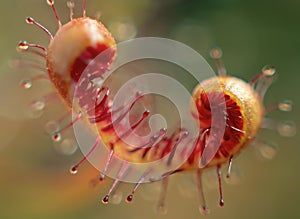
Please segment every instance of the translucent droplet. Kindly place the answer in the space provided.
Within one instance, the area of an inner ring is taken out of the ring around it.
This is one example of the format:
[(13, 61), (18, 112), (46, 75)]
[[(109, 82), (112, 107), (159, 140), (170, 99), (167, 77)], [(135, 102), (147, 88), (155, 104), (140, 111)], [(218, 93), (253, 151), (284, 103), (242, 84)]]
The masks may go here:
[(110, 199), (110, 203), (115, 204), (115, 205), (120, 204), (123, 198), (123, 193), (120, 191), (116, 191), (115, 193), (111, 195)]
[(31, 88), (32, 86), (32, 82), (28, 79), (24, 79), (26, 80), (21, 81), (20, 86), (23, 88), (27, 90)]
[(29, 44), (25, 41), (20, 41), (17, 48), (22, 51), (24, 51), (28, 50), (29, 46)]
[(209, 209), (205, 206), (199, 206), (199, 212), (203, 215), (208, 215), (210, 213)]
[(72, 1), (67, 1), (67, 6), (69, 9), (73, 9), (75, 7), (75, 3)]
[(67, 155), (71, 155), (75, 153), (78, 147), (76, 141), (72, 139), (68, 138), (66, 139), (64, 139), (60, 145), (59, 150), (62, 154)]
[(45, 102), (42, 100), (37, 100), (32, 103), (32, 107), (37, 110), (44, 110), (45, 106)]
[(224, 206), (224, 201), (225, 200), (221, 199), (219, 201), (219, 206), (222, 207)]
[(277, 131), (278, 131), (280, 135), (287, 137), (291, 137), (295, 135), (296, 133), (296, 126), (294, 122), (290, 121), (283, 121), (285, 122), (280, 122), (277, 127)]
[(47, 134), (51, 134), (55, 132), (59, 131), (60, 127), (58, 123), (55, 121), (50, 121), (46, 123), (44, 128)]
[(104, 204), (108, 204), (109, 199), (109, 195), (105, 195), (107, 196), (104, 196), (103, 200), (102, 198), (102, 203)]
[(154, 182), (156, 182), (160, 180), (160, 179), (162, 179), (157, 176), (150, 176), (149, 179), (149, 181), (153, 183)]
[(37, 100), (33, 102), (32, 102), (29, 107), (29, 116), (32, 118), (38, 118), (42, 116), (43, 115), (46, 104), (45, 103), (43, 100)]
[(54, 0), (47, 0), (47, 4), (50, 6), (53, 6), (54, 4)]
[(110, 31), (111, 31), (114, 36), (118, 41), (122, 41), (131, 39), (135, 37), (137, 33), (137, 29), (133, 22), (129, 19), (125, 18), (115, 22), (112, 22), (109, 26)]
[(99, 179), (101, 182), (104, 181), (105, 177), (105, 174), (101, 173), (99, 177)]
[(74, 165), (76, 166), (72, 166), (69, 170), (69, 172), (73, 175), (77, 174), (78, 172), (78, 166)]
[(128, 195), (125, 201), (128, 203), (132, 202), (133, 198), (133, 195), (131, 194), (129, 195)]
[(156, 205), (155, 208), (155, 213), (159, 215), (166, 215), (167, 213), (167, 209), (166, 205), (162, 204), (158, 204), (160, 205)]
[(272, 143), (262, 143), (259, 145), (259, 149), (260, 153), (263, 157), (264, 158), (269, 159), (273, 159), (276, 155), (278, 151), (278, 148), (276, 146), (271, 144)]
[(52, 135), (52, 139), (54, 142), (58, 142), (61, 141), (61, 137), (62, 137), (60, 132), (54, 132)]
[(215, 48), (210, 51), (210, 56), (214, 59), (220, 59), (222, 56), (222, 50), (219, 48)]
[(30, 17), (28, 17), (27, 16), (26, 21), (28, 24), (33, 24), (34, 23), (34, 19)]
[(279, 110), (288, 112), (289, 111), (293, 110), (292, 109), (293, 104), (292, 101), (288, 100), (286, 100), (278, 104), (278, 106)]
[(276, 70), (274, 66), (267, 65), (262, 68), (262, 73), (266, 76), (273, 76), (276, 72)]

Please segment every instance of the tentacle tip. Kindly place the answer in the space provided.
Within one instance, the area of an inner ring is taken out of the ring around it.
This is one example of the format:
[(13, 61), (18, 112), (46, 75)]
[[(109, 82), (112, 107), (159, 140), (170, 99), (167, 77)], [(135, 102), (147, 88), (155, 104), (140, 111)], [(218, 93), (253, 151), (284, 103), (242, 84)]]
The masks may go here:
[(167, 128), (161, 128), (160, 130), (160, 134), (163, 134), (161, 135), (166, 134), (167, 130)]
[(212, 49), (211, 48), (210, 54), (211, 58), (216, 59), (220, 59), (221, 58), (223, 53), (221, 49), (217, 47)]
[(28, 90), (32, 87), (32, 83), (29, 79), (25, 79), (20, 82), (20, 87), (26, 90)]
[(208, 208), (206, 207), (208, 206), (203, 205), (205, 206), (201, 206), (200, 205), (199, 210), (202, 215), (208, 215), (210, 212)]
[(105, 195), (103, 199), (102, 200), (103, 205), (104, 204), (108, 204), (109, 200), (109, 195)]
[(44, 112), (46, 105), (46, 104), (45, 100), (41, 99), (38, 99), (29, 104), (30, 111), (32, 118), (39, 118)]
[(67, 7), (71, 9), (73, 9), (75, 7), (75, 3), (72, 1), (67, 1)]
[(78, 166), (74, 165), (76, 166), (72, 166), (69, 170), (69, 172), (73, 175), (77, 174), (78, 172)]
[(143, 114), (144, 119), (146, 117), (150, 114), (150, 110), (146, 109), (143, 113)]
[(35, 23), (34, 22), (34, 19), (31, 17), (27, 17), (26, 19), (26, 23), (31, 24)]
[(58, 132), (54, 132), (51, 137), (54, 142), (58, 142), (61, 141), (61, 134)]
[(273, 76), (276, 72), (276, 70), (274, 66), (270, 65), (267, 65), (262, 68), (262, 73), (266, 76)]
[(224, 200), (222, 199), (220, 199), (219, 204), (220, 207), (223, 207), (224, 205)]
[(50, 6), (53, 6), (54, 4), (54, 0), (47, 0), (47, 4)]
[(281, 111), (287, 112), (292, 111), (293, 106), (293, 102), (289, 100), (285, 100), (279, 103), (278, 104), (278, 109)]
[(280, 135), (286, 137), (292, 137), (296, 135), (297, 131), (296, 124), (292, 121), (282, 121), (284, 122), (280, 122), (277, 126), (277, 130)]
[(128, 195), (125, 201), (127, 202), (125, 203), (131, 203), (133, 199), (133, 194), (129, 194), (131, 195)]
[(164, 204), (160, 204), (158, 205), (157, 205), (155, 209), (157, 214), (162, 215), (166, 215), (167, 213), (167, 208)]
[(102, 172), (99, 177), (99, 181), (102, 182), (104, 181), (105, 177), (105, 176)]
[(17, 46), (17, 51), (27, 51), (29, 48), (29, 44), (25, 41), (20, 41)]

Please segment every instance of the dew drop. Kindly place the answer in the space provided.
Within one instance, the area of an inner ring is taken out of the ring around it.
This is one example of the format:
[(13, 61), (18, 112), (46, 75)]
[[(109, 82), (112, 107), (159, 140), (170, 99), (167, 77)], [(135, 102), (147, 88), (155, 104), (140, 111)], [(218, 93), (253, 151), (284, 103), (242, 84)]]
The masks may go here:
[(102, 198), (102, 203), (104, 204), (108, 204), (109, 199), (109, 195), (105, 195), (107, 196), (104, 196), (103, 200)]
[(105, 178), (105, 174), (101, 173), (99, 177), (99, 181), (102, 182), (103, 182)]
[(20, 41), (17, 48), (22, 51), (24, 51), (28, 50), (29, 46), (29, 44), (25, 41)]
[(199, 206), (199, 210), (202, 215), (208, 215), (210, 213), (208, 208), (205, 206)]
[(262, 73), (266, 76), (273, 76), (275, 74), (276, 70), (274, 66), (267, 65), (262, 68)]
[(60, 145), (59, 150), (62, 154), (67, 155), (71, 155), (75, 153), (78, 147), (77, 148), (77, 143), (73, 139), (67, 138), (68, 139), (64, 139)]
[(47, 0), (47, 4), (50, 6), (53, 6), (54, 4), (54, 0)]
[(115, 193), (111, 195), (110, 199), (110, 203), (117, 205), (121, 203), (123, 197), (123, 193), (120, 191), (116, 191)]
[(269, 143), (262, 143), (259, 145), (259, 149), (260, 153), (263, 157), (264, 158), (269, 159), (273, 159), (276, 155), (278, 150), (276, 146)]
[(128, 203), (132, 202), (133, 198), (133, 195), (131, 194), (127, 196), (126, 201)]
[(224, 205), (224, 200), (222, 199), (220, 199), (219, 204), (220, 207), (223, 207)]
[(278, 104), (278, 106), (279, 110), (287, 112), (291, 111), (292, 109), (293, 104), (292, 101), (288, 100), (286, 100)]
[(28, 79), (24, 79), (26, 80), (21, 81), (20, 86), (26, 90), (30, 89), (32, 86), (32, 82)]
[(67, 1), (67, 6), (69, 9), (73, 9), (75, 7), (75, 3), (72, 1)]
[(156, 205), (155, 208), (155, 213), (157, 213), (159, 215), (166, 215), (167, 213), (167, 207), (163, 204), (158, 204), (160, 205)]
[(32, 118), (38, 118), (42, 116), (43, 115), (46, 104), (45, 104), (44, 100), (36, 100), (30, 104), (29, 109), (29, 116)]
[(74, 165), (76, 166), (72, 166), (69, 171), (72, 175), (74, 175), (78, 173), (78, 166)]
[(116, 39), (116, 40), (121, 41), (127, 40), (131, 39), (135, 37), (137, 33), (137, 29), (134, 23), (128, 18), (122, 18), (121, 20), (113, 22), (109, 24), (109, 28), (112, 33)]
[(210, 56), (214, 59), (220, 59), (222, 56), (222, 50), (219, 48), (215, 48), (210, 51)]
[(58, 131), (60, 127), (58, 123), (55, 121), (50, 121), (46, 123), (44, 128), (47, 134), (51, 134)]
[(54, 132), (52, 135), (52, 139), (54, 142), (58, 142), (61, 141), (61, 137), (62, 137), (60, 132)]
[(30, 17), (28, 17), (27, 16), (26, 21), (28, 24), (33, 24), (34, 23), (34, 19)]
[(45, 102), (42, 100), (37, 100), (33, 102), (32, 105), (33, 108), (40, 111), (40, 110), (44, 110), (45, 106)]
[(154, 182), (156, 182), (160, 180), (160, 178), (156, 176), (150, 176), (149, 179), (149, 181), (153, 183)]
[(290, 121), (285, 121), (280, 123), (279, 123), (277, 127), (277, 132), (278, 130), (279, 134), (285, 137), (291, 137), (295, 135), (296, 133), (296, 126), (294, 122)]

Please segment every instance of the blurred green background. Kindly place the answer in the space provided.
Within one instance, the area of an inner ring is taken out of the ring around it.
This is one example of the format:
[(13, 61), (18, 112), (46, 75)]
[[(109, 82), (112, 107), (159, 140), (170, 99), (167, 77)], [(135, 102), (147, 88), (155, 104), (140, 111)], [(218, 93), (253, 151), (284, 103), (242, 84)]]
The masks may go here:
[[(224, 61), (230, 74), (249, 80), (266, 64), (275, 65), (279, 76), (266, 95), (266, 104), (285, 99), (292, 99), (295, 105), (291, 113), (273, 112), (270, 117), (280, 120), (290, 120), (300, 125), (299, 108), (300, 104), (299, 91), (300, 30), (299, 26), (300, 16), (300, 1), (292, 0), (279, 1), (263, 0), (244, 1), (240, 0), (135, 0), (120, 1), (88, 0), (87, 8), (88, 14), (92, 16), (99, 10), (101, 14), (101, 21), (119, 36), (119, 41), (134, 36), (154, 36), (171, 38), (185, 43), (195, 49), (212, 63), (208, 57), (209, 49), (217, 45), (224, 50)], [(119, 218), (129, 219), (148, 218), (202, 218), (197, 208), (198, 200), (189, 176), (174, 177), (167, 196), (168, 214), (162, 217), (153, 212), (154, 201), (149, 200), (156, 196), (156, 185), (141, 187), (132, 204), (109, 205), (105, 206), (100, 203), (100, 198), (106, 193), (108, 184), (92, 187), (88, 183), (96, 174), (92, 167), (85, 165), (77, 176), (71, 176), (68, 172), (68, 168), (82, 157), (78, 150), (73, 156), (66, 156), (58, 153), (50, 139), (43, 131), (43, 126), (47, 119), (27, 120), (23, 118), (12, 118), (14, 113), (18, 113), (19, 109), (15, 106), (9, 113), (0, 113), (1, 142), (0, 149), (0, 218), (33, 219), (37, 218), (52, 219), (70, 218), (74, 219)], [(240, 183), (234, 185), (224, 184), (225, 207), (217, 207), (218, 195), (215, 183), (217, 178), (211, 178), (213, 173), (207, 172), (205, 192), (211, 213), (207, 218), (255, 218), (259, 219), (276, 218), (300, 218), (298, 203), (300, 203), (300, 158), (299, 135), (289, 138), (280, 137), (276, 132), (264, 131), (261, 136), (278, 145), (279, 153), (270, 161), (258, 157), (256, 147), (248, 148), (236, 159), (234, 163)], [(0, 62), (1, 108), (6, 108), (6, 102), (23, 93), (17, 86), (20, 75), (15, 77), (15, 72), (6, 66), (17, 54), (15, 47), (19, 40), (26, 40), (47, 45), (48, 40), (43, 32), (25, 23), (25, 17), (30, 15), (46, 26), (54, 33), (57, 27), (51, 10), (44, 0), (12, 0), (1, 2), (0, 13)], [(67, 22), (69, 14), (65, 0), (57, 1), (56, 6), (63, 22)], [(80, 14), (82, 1), (78, 1), (76, 8), (76, 17)], [(127, 24), (125, 32), (117, 28), (122, 22)], [(183, 192), (187, 197), (183, 197), (177, 189), (184, 187)]]

